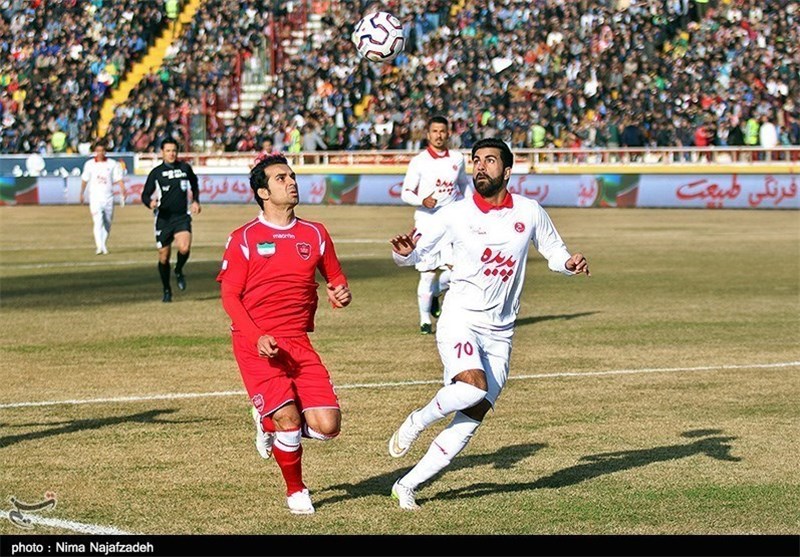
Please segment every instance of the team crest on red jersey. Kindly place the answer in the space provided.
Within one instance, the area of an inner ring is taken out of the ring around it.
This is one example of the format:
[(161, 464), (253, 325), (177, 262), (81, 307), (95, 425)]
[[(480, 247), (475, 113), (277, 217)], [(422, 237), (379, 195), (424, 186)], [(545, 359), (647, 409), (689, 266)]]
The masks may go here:
[(298, 253), (303, 260), (308, 260), (310, 256), (311, 252), (311, 246), (307, 243), (303, 242), (296, 244), (297, 250)]
[(264, 400), (262, 395), (260, 394), (256, 394), (252, 399), (253, 404), (260, 414), (264, 409)]
[(516, 222), (514, 226), (515, 230), (520, 233), (524, 232), (525, 230), (525, 225), (521, 222)]

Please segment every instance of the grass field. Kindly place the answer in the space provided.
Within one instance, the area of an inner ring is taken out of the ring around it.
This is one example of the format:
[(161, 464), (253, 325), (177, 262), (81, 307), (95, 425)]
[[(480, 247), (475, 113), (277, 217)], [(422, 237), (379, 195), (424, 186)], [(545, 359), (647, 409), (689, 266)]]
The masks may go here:
[[(800, 216), (797, 211), (553, 209), (549, 211), (570, 250), (586, 253), (594, 276), (567, 278), (548, 271), (544, 259), (533, 249), (506, 390), (472, 442), (447, 471), (419, 491), (420, 512), (401, 512), (387, 495), (394, 480), (419, 459), (442, 424), (427, 431), (404, 460), (390, 459), (385, 441), (410, 410), (428, 400), (438, 387), (441, 370), (433, 338), (418, 335), (415, 271), (392, 264), (387, 238), (411, 227), (410, 207), (299, 207), (299, 215), (328, 224), (355, 296), (351, 307), (336, 312), (321, 304), (312, 340), (331, 371), (343, 406), (343, 434), (331, 443), (305, 442), (305, 473), (318, 513), (296, 518), (286, 511), (281, 477), (274, 462), (260, 460), (253, 446), (248, 404), (229, 345), (228, 325), (214, 279), (227, 234), (253, 215), (255, 206), (207, 206), (195, 222), (195, 245), (187, 270), (189, 289), (162, 305), (150, 215), (140, 206), (117, 210), (107, 257), (95, 256), (87, 207), (0, 207), (0, 352), (0, 500), (40, 501), (46, 491), (56, 493), (57, 508), (41, 512), (33, 533), (75, 532), (75, 523), (144, 534), (463, 534), (790, 534), (800, 532)], [(24, 532), (2, 518), (0, 535)]]

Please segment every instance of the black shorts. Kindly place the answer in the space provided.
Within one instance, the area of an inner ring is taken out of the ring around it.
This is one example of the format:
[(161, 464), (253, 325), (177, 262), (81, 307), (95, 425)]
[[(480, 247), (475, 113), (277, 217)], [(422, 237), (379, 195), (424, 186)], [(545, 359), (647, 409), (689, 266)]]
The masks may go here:
[(157, 216), (155, 220), (155, 233), (156, 247), (159, 249), (171, 245), (176, 233), (184, 231), (191, 233), (191, 216), (187, 214), (182, 215), (174, 215), (167, 217)]

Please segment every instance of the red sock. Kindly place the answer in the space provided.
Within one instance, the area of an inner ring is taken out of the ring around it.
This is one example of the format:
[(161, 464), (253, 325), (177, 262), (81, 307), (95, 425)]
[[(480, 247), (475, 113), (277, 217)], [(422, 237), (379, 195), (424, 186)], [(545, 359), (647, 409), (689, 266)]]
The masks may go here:
[(287, 495), (300, 491), (306, 488), (302, 478), (302, 446), (300, 443), (300, 432), (297, 430), (292, 432), (277, 432), (277, 436), (276, 441), (273, 447), (273, 456), (279, 466), (287, 487)]

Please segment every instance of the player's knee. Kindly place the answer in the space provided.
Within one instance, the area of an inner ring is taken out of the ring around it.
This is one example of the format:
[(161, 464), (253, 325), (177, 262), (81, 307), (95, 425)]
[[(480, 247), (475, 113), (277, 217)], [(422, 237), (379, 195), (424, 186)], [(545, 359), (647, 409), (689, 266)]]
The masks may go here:
[(469, 409), (484, 401), (487, 391), (466, 382), (461, 381), (457, 381), (446, 388), (446, 395), (449, 402), (445, 408), (440, 400), (440, 406), (445, 414), (453, 410), (462, 410)]
[(298, 430), (301, 426), (301, 422), (299, 418), (287, 417), (277, 419), (273, 418), (274, 425), (277, 431), (285, 431)]
[(303, 430), (307, 437), (320, 440), (330, 440), (337, 436), (340, 432), (340, 415), (337, 413), (325, 413), (323, 414), (315, 414), (306, 416), (305, 422), (303, 426)]
[(491, 409), (491, 404), (488, 400), (484, 398), (474, 406), (465, 409), (461, 411), (467, 417), (480, 423), (482, 421), (489, 409)]
[(464, 371), (458, 374), (452, 379), (455, 384), (461, 383), (470, 385), (484, 391), (488, 391), (488, 383), (484, 371), (480, 369), (473, 369)]
[(302, 423), (302, 421), (299, 413), (294, 405), (289, 405), (281, 408), (274, 413), (271, 417), (277, 431), (283, 431), (300, 430)]
[(304, 436), (308, 438), (323, 441), (327, 441), (336, 437), (340, 432), (340, 427), (330, 427), (317, 429), (312, 427), (307, 424), (304, 424), (303, 431)]

